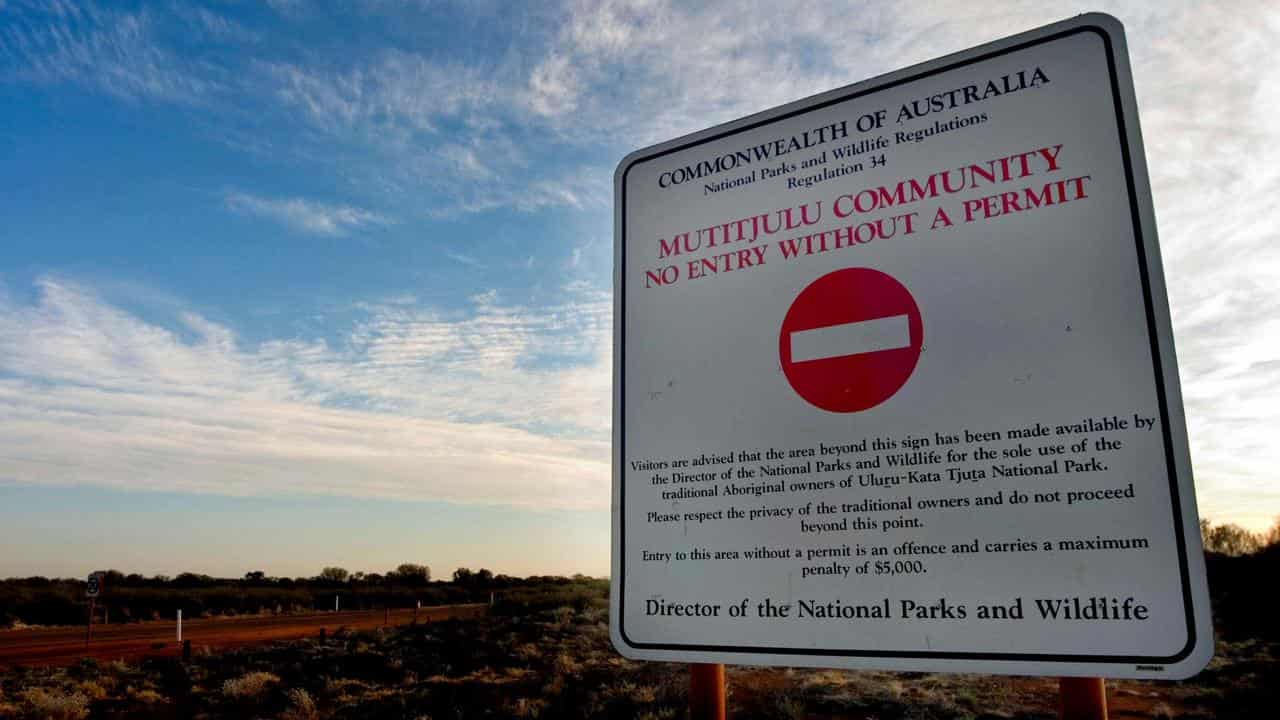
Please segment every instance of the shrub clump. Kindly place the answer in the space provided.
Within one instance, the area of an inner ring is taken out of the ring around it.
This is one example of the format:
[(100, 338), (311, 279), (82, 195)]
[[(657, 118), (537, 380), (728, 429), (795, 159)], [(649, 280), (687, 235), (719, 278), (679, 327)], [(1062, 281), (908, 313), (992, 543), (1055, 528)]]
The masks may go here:
[(51, 720), (81, 720), (89, 715), (89, 698), (80, 692), (66, 693), (53, 689), (37, 687), (24, 691), (21, 695), (25, 709), (29, 717)]
[(262, 697), (269, 688), (280, 681), (279, 677), (271, 673), (257, 671), (259, 672), (251, 672), (237, 678), (229, 679), (223, 683), (222, 692), (226, 697), (238, 700), (254, 700)]
[(291, 706), (280, 715), (280, 720), (319, 720), (320, 714), (315, 702), (311, 695), (305, 689), (291, 689), (287, 694)]

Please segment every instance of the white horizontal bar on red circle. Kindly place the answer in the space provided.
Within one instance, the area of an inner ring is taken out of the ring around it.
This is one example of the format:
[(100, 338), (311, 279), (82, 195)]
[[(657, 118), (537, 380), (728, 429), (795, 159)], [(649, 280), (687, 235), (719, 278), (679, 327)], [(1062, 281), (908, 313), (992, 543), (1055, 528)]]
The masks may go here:
[(791, 332), (791, 362), (803, 362), (910, 347), (909, 315), (898, 315)]

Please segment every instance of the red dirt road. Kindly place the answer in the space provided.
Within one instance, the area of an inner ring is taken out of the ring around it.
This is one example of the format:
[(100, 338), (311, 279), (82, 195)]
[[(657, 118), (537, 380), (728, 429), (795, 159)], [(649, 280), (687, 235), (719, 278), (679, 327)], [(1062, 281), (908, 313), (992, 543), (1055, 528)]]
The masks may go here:
[[(131, 660), (149, 656), (176, 656), (181, 651), (176, 639), (176, 621), (155, 621), (143, 623), (94, 626), (92, 642), (85, 648), (85, 627), (47, 629), (0, 631), (0, 667), (16, 665), (41, 666), (70, 664), (86, 656), (104, 660), (126, 659)], [(183, 639), (191, 641), (193, 649), (204, 647), (223, 649), (318, 635), (323, 627), (329, 634), (340, 628), (367, 630), (386, 625), (406, 625), (414, 620), (414, 609), (395, 609), (384, 615), (384, 610), (333, 612), (302, 615), (256, 616), (216, 619), (186, 620), (183, 624)], [(483, 616), (487, 610), (486, 604), (423, 607), (417, 614), (418, 621), (425, 622), (454, 618), (473, 618)]]

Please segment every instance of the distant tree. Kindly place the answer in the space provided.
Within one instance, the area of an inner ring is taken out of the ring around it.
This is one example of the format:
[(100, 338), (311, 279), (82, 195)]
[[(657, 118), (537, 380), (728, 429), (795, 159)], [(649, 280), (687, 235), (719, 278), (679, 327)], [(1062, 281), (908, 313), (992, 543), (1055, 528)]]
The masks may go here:
[(190, 588), (215, 585), (218, 581), (207, 575), (188, 572), (178, 574), (172, 581), (173, 586)]
[(320, 573), (319, 579), (323, 581), (335, 583), (342, 583), (346, 582), (349, 576), (349, 572), (345, 569), (340, 567), (324, 567)]
[(244, 577), (245, 580), (251, 583), (259, 583), (264, 581), (266, 577), (265, 571), (258, 570), (256, 571), (251, 571), (246, 573)]
[(1201, 528), (1206, 551), (1219, 553), (1230, 556), (1239, 556), (1253, 553), (1259, 550), (1262, 544), (1260, 537), (1237, 525), (1230, 523), (1206, 526), (1203, 520)]
[(452, 577), (453, 582), (464, 585), (470, 583), (474, 575), (474, 574), (470, 569), (463, 567), (459, 567), (454, 572)]
[(398, 566), (393, 572), (397, 579), (408, 585), (424, 585), (430, 581), (431, 575), (429, 567), (421, 564), (403, 563)]
[(1264, 546), (1269, 548), (1272, 547), (1280, 546), (1280, 518), (1277, 518), (1274, 524), (1266, 533), (1262, 541)]
[(472, 581), (479, 586), (487, 586), (492, 583), (494, 576), (491, 570), (482, 568), (476, 572)]

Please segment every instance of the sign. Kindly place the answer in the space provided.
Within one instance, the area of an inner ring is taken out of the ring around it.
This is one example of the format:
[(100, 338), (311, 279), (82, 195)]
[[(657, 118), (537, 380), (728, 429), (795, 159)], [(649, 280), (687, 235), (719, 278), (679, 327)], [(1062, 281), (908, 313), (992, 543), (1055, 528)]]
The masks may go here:
[(90, 598), (95, 598), (99, 596), (102, 590), (102, 584), (104, 576), (102, 571), (89, 573), (86, 584), (86, 596)]
[(1165, 289), (1123, 30), (1116, 19), (1096, 13), (1035, 30), (638, 151), (622, 160), (615, 177), (616, 263), (612, 640), (625, 657), (668, 661), (1109, 677), (1184, 678), (1205, 667), (1213, 642), (1184, 419)]
[(922, 323), (918, 307), (907, 289), (885, 273), (866, 268), (847, 268), (826, 274), (809, 285), (796, 297), (783, 320), (779, 341), (779, 355), (783, 372), (794, 390), (813, 406), (829, 411), (846, 413), (867, 410), (887, 400), (904, 385), (917, 364), (922, 345)]

